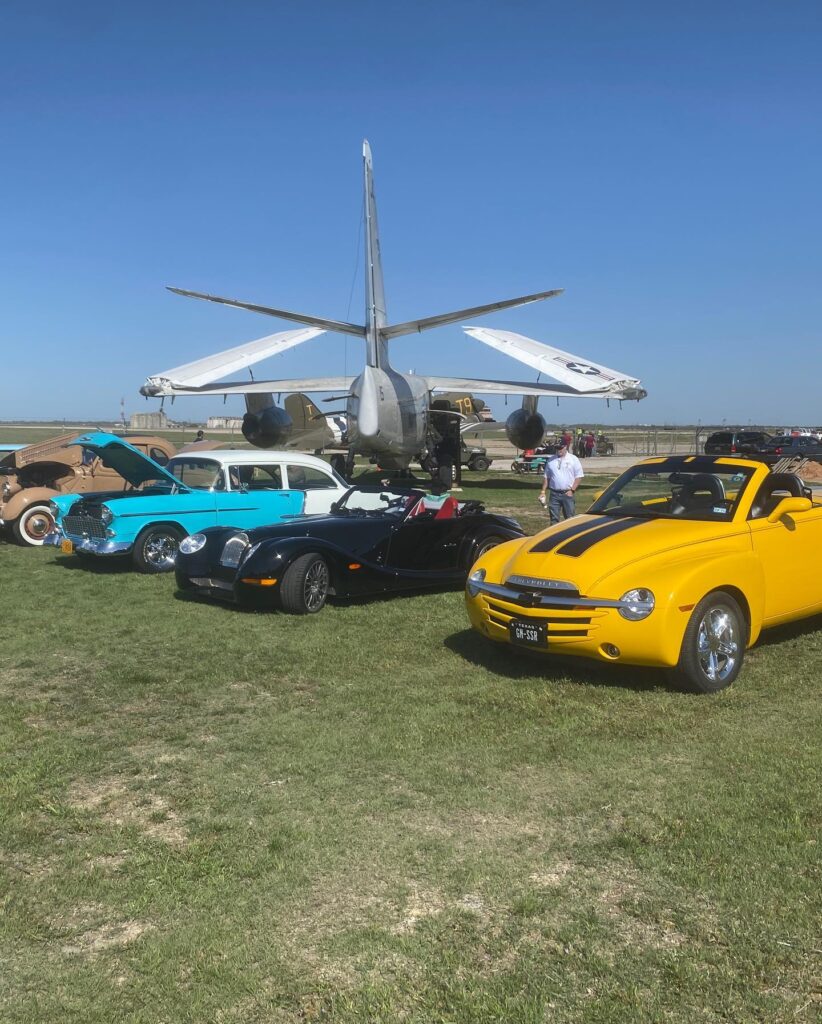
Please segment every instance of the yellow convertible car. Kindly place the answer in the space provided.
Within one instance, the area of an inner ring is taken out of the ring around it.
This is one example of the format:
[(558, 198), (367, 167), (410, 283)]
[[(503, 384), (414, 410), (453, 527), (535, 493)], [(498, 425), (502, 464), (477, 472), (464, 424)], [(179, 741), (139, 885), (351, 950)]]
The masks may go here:
[(773, 472), (762, 462), (720, 457), (694, 456), (649, 459), (627, 470), (596, 498), (588, 512), (529, 537), (500, 544), (481, 557), (468, 575), (466, 601), (472, 626), (489, 639), (554, 655), (587, 657), (598, 661), (669, 668), (701, 692), (712, 693), (731, 685), (741, 669), (745, 649), (756, 641), (762, 629), (822, 612), (822, 508), (796, 474)]

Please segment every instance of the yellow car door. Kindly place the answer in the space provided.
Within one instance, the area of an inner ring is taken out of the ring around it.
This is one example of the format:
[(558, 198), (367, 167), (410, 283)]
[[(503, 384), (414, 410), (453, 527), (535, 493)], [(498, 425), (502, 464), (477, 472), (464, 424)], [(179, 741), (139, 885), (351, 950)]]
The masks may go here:
[(762, 565), (765, 586), (764, 623), (769, 625), (822, 609), (822, 574), (815, 570), (822, 547), (822, 505), (816, 505), (808, 511), (792, 513), (782, 516), (777, 522), (769, 522), (766, 517), (751, 519), (749, 523), (753, 548)]

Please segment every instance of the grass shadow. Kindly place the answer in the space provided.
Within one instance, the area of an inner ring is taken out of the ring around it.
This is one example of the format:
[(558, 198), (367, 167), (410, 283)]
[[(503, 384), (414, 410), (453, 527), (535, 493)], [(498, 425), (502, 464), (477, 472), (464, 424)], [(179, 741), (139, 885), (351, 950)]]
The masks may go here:
[(444, 641), (444, 646), (471, 664), (512, 680), (521, 680), (538, 675), (544, 679), (604, 687), (614, 687), (642, 692), (662, 688), (672, 692), (691, 693), (663, 670), (618, 664), (602, 666), (595, 662), (556, 655), (550, 657), (523, 649), (512, 651), (511, 645), (495, 643), (482, 637), (474, 630), (466, 629), (450, 635)]
[(136, 571), (128, 555), (98, 558), (93, 556), (84, 557), (76, 555), (58, 555), (51, 564), (67, 571), (82, 571), (100, 575), (114, 575)]
[(750, 651), (748, 656), (755, 654), (759, 650), (764, 650), (785, 642), (801, 638), (811, 633), (822, 631), (822, 613), (767, 629), (762, 633), (755, 646)]

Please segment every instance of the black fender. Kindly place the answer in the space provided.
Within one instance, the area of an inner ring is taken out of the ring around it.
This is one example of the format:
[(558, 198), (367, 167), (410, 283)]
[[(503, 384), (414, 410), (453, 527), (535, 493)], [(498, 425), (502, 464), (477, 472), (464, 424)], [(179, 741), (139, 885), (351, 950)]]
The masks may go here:
[[(349, 588), (340, 586), (345, 574), (346, 567), (353, 561), (363, 562), (360, 558), (320, 537), (301, 536), (288, 538), (274, 538), (262, 541), (239, 567), (238, 575), (276, 576), (281, 580), (283, 574), (298, 557), (308, 553), (316, 553), (322, 555), (329, 567), (331, 593), (335, 594), (339, 592), (346, 593)], [(384, 568), (363, 563), (370, 569), (384, 572)]]

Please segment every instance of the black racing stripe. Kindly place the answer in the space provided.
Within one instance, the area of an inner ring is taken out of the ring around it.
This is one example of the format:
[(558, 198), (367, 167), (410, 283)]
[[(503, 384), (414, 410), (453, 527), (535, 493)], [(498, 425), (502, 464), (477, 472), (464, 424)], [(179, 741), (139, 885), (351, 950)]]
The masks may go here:
[(550, 551), (559, 545), (584, 531), (597, 528), (598, 524), (592, 520), (588, 520), (583, 523), (578, 523), (561, 530), (543, 539), (530, 550), (531, 553), (538, 553)]
[(557, 554), (561, 554), (576, 557), (587, 551), (591, 547), (603, 540), (648, 521), (649, 520), (625, 518), (597, 528), (569, 542), (558, 549)]

